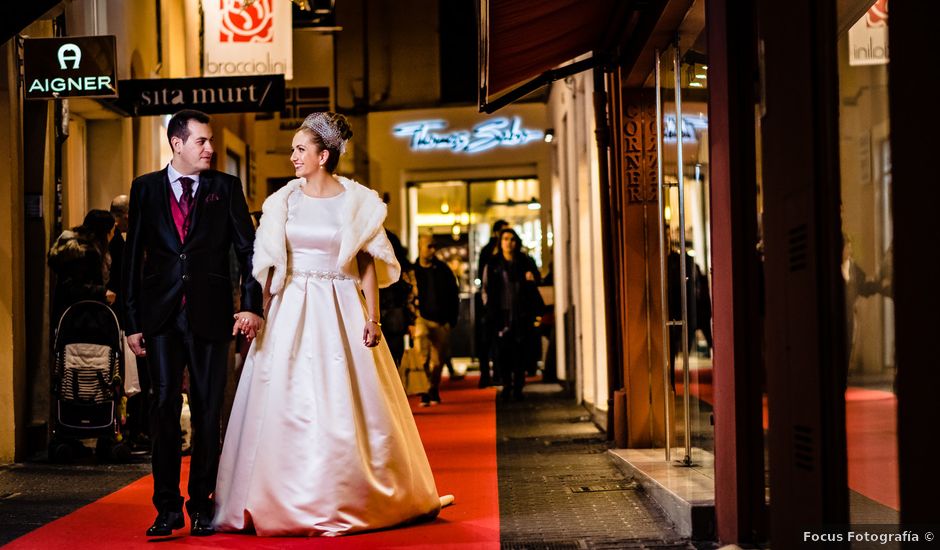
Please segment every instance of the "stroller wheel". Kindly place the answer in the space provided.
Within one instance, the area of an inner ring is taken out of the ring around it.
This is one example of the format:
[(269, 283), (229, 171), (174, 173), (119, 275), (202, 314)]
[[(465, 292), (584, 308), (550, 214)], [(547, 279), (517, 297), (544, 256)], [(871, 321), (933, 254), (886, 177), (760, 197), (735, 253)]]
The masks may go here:
[(74, 452), (72, 446), (65, 442), (57, 440), (50, 441), (48, 452), (48, 457), (51, 462), (58, 463), (69, 463), (73, 461), (74, 457)]
[(105, 462), (111, 460), (111, 449), (113, 442), (110, 438), (99, 438), (96, 443), (95, 452), (96, 457), (99, 462)]
[(112, 462), (121, 463), (128, 462), (131, 456), (130, 447), (126, 444), (122, 442), (117, 442), (111, 438), (99, 438), (96, 443), (95, 454), (99, 462)]
[(110, 454), (111, 458), (114, 462), (125, 463), (129, 461), (131, 457), (131, 451), (130, 446), (122, 442), (118, 442), (113, 445), (110, 450)]

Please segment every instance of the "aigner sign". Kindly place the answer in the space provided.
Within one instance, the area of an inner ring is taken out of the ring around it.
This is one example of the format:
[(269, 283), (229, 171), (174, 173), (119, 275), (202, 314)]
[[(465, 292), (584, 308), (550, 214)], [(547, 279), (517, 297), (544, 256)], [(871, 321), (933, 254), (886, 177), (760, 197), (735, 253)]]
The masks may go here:
[(116, 41), (114, 36), (87, 36), (83, 37), (39, 38), (24, 40), (25, 99), (54, 99), (72, 97), (117, 97), (116, 60)]

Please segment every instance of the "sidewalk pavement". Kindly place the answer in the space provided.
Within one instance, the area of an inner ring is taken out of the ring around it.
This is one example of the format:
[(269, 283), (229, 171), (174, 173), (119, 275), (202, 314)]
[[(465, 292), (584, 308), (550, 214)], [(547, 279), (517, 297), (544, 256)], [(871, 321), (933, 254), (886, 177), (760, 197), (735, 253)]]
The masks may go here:
[(595, 426), (587, 410), (565, 395), (560, 385), (535, 383), (525, 387), (525, 401), (497, 401), (497, 446), (500, 504), (501, 546), (503, 550), (542, 549), (710, 549), (718, 547), (714, 542), (690, 541), (679, 536), (662, 511), (635, 481), (619, 470), (606, 453), (609, 447), (605, 434)]

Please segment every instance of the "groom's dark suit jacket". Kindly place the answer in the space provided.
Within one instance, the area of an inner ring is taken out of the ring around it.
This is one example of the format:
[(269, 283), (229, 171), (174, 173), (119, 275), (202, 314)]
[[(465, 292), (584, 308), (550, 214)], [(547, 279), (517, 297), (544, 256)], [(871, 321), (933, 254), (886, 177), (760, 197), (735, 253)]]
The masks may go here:
[(185, 305), (193, 332), (203, 339), (222, 339), (231, 337), (234, 310), (230, 272), (230, 250), (234, 249), (241, 271), (241, 310), (262, 314), (262, 289), (251, 273), (254, 231), (240, 181), (233, 176), (212, 170), (200, 173), (190, 225), (185, 241), (181, 242), (171, 211), (172, 193), (166, 169), (136, 177), (131, 188), (127, 238), (124, 255), (126, 316), (125, 333), (158, 333), (179, 309), (185, 293)]

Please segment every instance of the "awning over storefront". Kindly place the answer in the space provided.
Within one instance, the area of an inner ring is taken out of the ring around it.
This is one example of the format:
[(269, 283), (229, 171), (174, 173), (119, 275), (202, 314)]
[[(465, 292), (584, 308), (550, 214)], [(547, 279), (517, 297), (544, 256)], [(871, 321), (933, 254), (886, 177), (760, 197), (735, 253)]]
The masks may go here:
[[(619, 38), (633, 2), (625, 0), (480, 0), (479, 36), (480, 74), (480, 110), (489, 112), (556, 79), (590, 68), (598, 61), (596, 52), (609, 51)], [(596, 53), (591, 59), (559, 69), (562, 64), (588, 53)]]
[(15, 2), (16, 7), (10, 11), (6, 13), (0, 22), (0, 44), (4, 44), (14, 36), (57, 5), (62, 0), (33, 0), (28, 2), (22, 1)]

